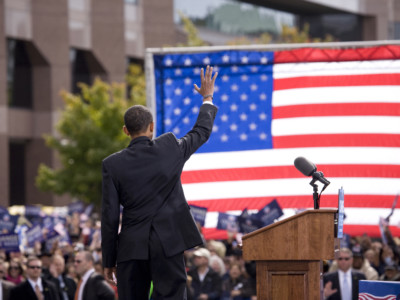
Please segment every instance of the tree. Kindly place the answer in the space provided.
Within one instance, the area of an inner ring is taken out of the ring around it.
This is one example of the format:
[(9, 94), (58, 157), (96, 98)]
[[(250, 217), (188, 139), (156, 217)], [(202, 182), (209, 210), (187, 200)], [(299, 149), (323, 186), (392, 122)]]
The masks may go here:
[(208, 45), (205, 41), (201, 39), (198, 33), (198, 30), (192, 21), (186, 16), (183, 13), (179, 11), (178, 13), (181, 19), (183, 25), (183, 29), (186, 34), (187, 38), (187, 42), (183, 44), (181, 43), (176, 46), (180, 47), (189, 47), (202, 46), (206, 46)]
[(98, 79), (90, 86), (80, 83), (81, 93), (76, 95), (64, 91), (60, 94), (66, 104), (61, 113), (60, 120), (56, 126), (57, 136), (46, 135), (45, 139), (47, 146), (55, 150), (58, 154), (61, 164), (60, 168), (54, 169), (44, 164), (39, 166), (36, 184), (40, 190), (54, 193), (59, 195), (68, 194), (89, 203), (99, 204), (101, 199), (101, 184), (102, 180), (101, 165), (102, 160), (109, 155), (126, 147), (130, 140), (122, 131), (124, 111), (133, 104), (145, 104), (145, 82), (143, 70), (139, 66), (131, 65), (127, 81), (130, 86), (130, 99), (125, 99), (125, 84), (109, 84)]

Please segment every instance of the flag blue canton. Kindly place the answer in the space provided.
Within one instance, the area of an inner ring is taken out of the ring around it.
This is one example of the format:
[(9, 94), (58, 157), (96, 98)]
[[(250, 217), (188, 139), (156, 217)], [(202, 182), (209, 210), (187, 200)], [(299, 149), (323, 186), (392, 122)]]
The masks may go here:
[(267, 149), (272, 148), (271, 126), (272, 114), (271, 100), (273, 88), (272, 70), (273, 66), (273, 52), (259, 52), (227, 51), (222, 53), (176, 54), (158, 55), (154, 56), (156, 85), (157, 125), (157, 136), (167, 132), (173, 132), (178, 138), (183, 136), (191, 129), (195, 122), (202, 102), (202, 97), (193, 88), (194, 82), (200, 87), (200, 71), (207, 65), (213, 66), (215, 71), (219, 73), (215, 86), (214, 95), (214, 103), (219, 109), (217, 116), (214, 123), (213, 132), (209, 141), (197, 152), (211, 152)]

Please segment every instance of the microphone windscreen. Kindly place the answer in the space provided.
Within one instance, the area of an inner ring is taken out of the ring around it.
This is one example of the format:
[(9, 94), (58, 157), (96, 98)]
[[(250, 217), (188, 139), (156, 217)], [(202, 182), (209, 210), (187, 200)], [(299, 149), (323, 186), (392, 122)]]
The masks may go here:
[(294, 162), (295, 167), (304, 175), (307, 176), (311, 176), (317, 169), (317, 167), (311, 162), (305, 158), (303, 157), (297, 157)]

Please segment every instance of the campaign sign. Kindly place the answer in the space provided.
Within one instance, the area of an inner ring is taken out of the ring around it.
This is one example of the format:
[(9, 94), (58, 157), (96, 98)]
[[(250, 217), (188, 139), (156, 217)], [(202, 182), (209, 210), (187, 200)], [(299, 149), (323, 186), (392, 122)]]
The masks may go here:
[(267, 226), (271, 224), (276, 220), (283, 215), (283, 212), (276, 199), (274, 199), (256, 214), (254, 216), (263, 223), (263, 226)]
[(18, 234), (2, 234), (4, 235), (0, 235), (0, 248), (5, 250), (7, 252), (18, 252), (20, 251), (19, 246), (19, 241)]
[(26, 236), (27, 243), (29, 247), (33, 247), (36, 241), (41, 242), (43, 241), (43, 236), (42, 229), (40, 225), (36, 225), (26, 231), (25, 238)]
[(18, 220), (18, 216), (11, 215), (7, 214), (5, 214), (0, 217), (0, 233), (13, 233), (16, 226)]
[(238, 221), (237, 222), (238, 217), (234, 215), (230, 215), (225, 213), (219, 213), (218, 218), (217, 229), (226, 230), (230, 232), (238, 232), (239, 228)]
[(205, 220), (207, 212), (207, 208), (191, 205), (190, 206), (190, 211), (195, 221), (199, 223), (203, 228), (205, 224)]
[(94, 205), (92, 204), (90, 204), (85, 208), (84, 213), (85, 215), (89, 216), (91, 215), (94, 208)]
[(45, 245), (45, 251), (46, 251), (50, 252), (53, 247), (54, 242), (58, 241), (60, 240), (60, 236), (59, 233), (54, 230), (51, 230), (45, 237), (46, 242)]
[(37, 206), (30, 205), (26, 205), (25, 208), (25, 216), (38, 217), (41, 215), (41, 207)]
[(3, 206), (0, 205), (0, 215), (7, 214), (9, 214), (9, 212), (7, 208)]
[(244, 234), (246, 234), (254, 231), (262, 227), (263, 227), (263, 222), (251, 216), (243, 217), (244, 216), (239, 216), (238, 219), (239, 227), (239, 231)]
[(388, 300), (400, 300), (400, 282), (382, 281), (378, 281), (360, 280), (359, 283), (359, 300), (383, 300), (381, 299)]
[(79, 201), (75, 201), (77, 202), (73, 202), (68, 205), (68, 213), (71, 214), (76, 213), (74, 212), (82, 213), (84, 210), (84, 206), (83, 202)]

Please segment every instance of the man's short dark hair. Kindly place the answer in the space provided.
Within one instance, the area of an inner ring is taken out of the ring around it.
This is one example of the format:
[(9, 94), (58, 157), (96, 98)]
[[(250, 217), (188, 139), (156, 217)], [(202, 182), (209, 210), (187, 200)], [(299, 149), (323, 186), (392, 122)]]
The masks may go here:
[(135, 105), (131, 107), (125, 112), (124, 118), (124, 122), (127, 129), (131, 135), (135, 135), (136, 134), (145, 132), (149, 124), (153, 122), (153, 117), (150, 111), (147, 107), (140, 105)]

